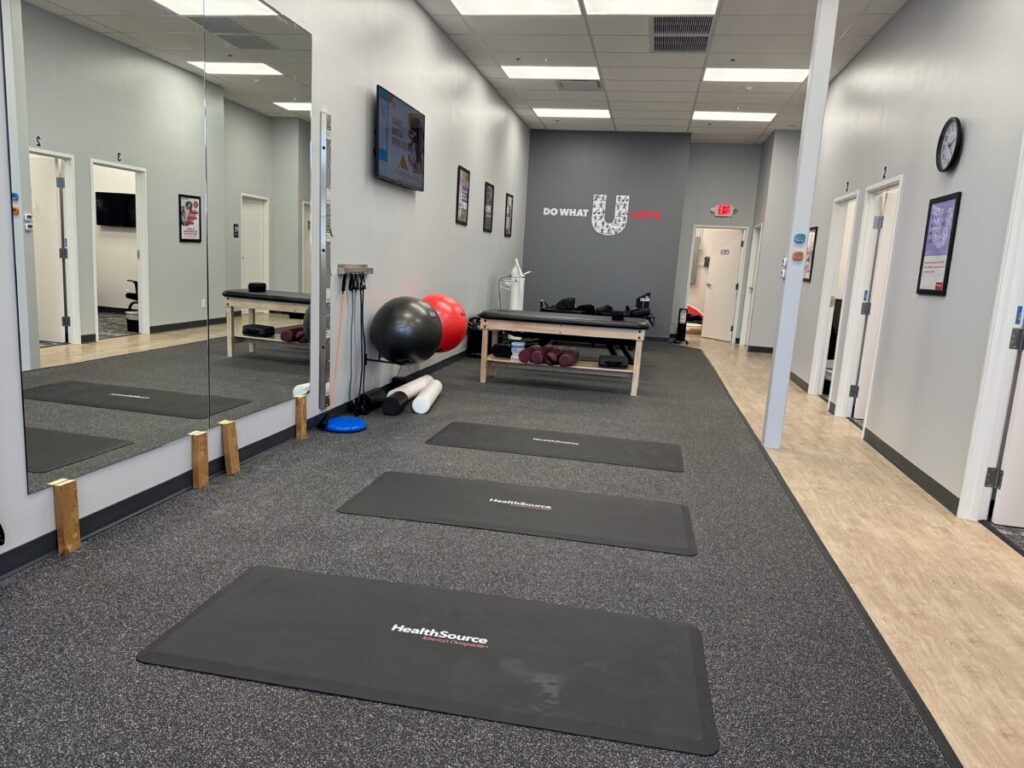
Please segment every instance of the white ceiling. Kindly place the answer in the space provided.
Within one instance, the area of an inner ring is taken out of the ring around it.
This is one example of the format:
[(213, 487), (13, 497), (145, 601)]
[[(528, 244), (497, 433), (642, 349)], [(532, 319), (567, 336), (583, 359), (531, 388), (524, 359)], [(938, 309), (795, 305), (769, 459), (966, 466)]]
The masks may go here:
[[(261, 113), (276, 117), (290, 116), (309, 120), (307, 113), (286, 111), (274, 105), (275, 101), (310, 102), (311, 62), (311, 39), (310, 34), (283, 16), (255, 16), (208, 19), (209, 31), (204, 30), (201, 19), (179, 15), (151, 0), (26, 0), (31, 4), (167, 62), (195, 75), (202, 76), (201, 71), (186, 62), (202, 61), (262, 62), (280, 71), (283, 75), (256, 78), (249, 76), (219, 77), (207, 74), (207, 80), (222, 87), (226, 98)], [(229, 23), (225, 26), (213, 26), (224, 21)], [(251, 48), (253, 44), (270, 47)], [(246, 37), (247, 32), (259, 39)]]
[[(703, 83), (705, 67), (756, 67), (805, 68), (809, 66), (816, 0), (720, 0), (706, 53), (651, 53), (652, 16), (528, 16), (461, 16), (449, 0), (416, 0), (532, 129), (691, 132), (695, 141), (759, 143), (776, 130), (801, 128), (805, 84)], [(832, 74), (837, 75), (908, 0), (841, 0)], [(509, 80), (500, 66), (527, 65), (598, 66), (603, 88), (597, 92), (562, 92), (552, 80)], [(773, 112), (778, 114), (772, 123), (692, 122), (693, 110)], [(534, 116), (533, 107), (608, 108), (612, 119), (541, 119)]]

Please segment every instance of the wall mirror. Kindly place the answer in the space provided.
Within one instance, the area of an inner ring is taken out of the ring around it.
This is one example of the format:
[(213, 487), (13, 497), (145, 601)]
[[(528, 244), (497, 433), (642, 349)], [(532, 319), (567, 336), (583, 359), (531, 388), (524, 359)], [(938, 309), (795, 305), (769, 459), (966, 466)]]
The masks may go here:
[(237, 418), (288, 399), (295, 385), (308, 381), (308, 346), (299, 334), (308, 300), (310, 36), (258, 0), (132, 0), (2, 0), (4, 63), (12, 173), (12, 197), (29, 491), (40, 490), (57, 477), (76, 477), (175, 440), (224, 418)]

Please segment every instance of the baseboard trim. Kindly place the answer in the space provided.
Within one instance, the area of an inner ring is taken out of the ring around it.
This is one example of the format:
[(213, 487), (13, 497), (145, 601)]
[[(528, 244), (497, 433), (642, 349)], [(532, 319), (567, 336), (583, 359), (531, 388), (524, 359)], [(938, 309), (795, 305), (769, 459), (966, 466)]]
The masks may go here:
[(153, 334), (193, 328), (205, 326), (213, 320), (202, 319), (198, 320), (156, 325), (150, 326), (150, 333)]
[[(80, 526), (82, 538), (86, 539), (130, 518), (143, 513), (191, 489), (192, 485), (192, 472), (186, 472), (171, 478), (151, 488), (115, 503), (81, 519)], [(48, 556), (56, 556), (57, 544), (56, 532), (50, 532), (0, 555), (0, 579), (9, 576)], [(294, 438), (295, 432), (293, 426), (238, 449), (242, 462)], [(209, 462), (211, 476), (224, 473), (224, 461), (222, 457)]]
[(864, 439), (868, 444), (949, 511), (955, 515), (959, 504), (959, 498), (868, 429), (864, 429)]
[(774, 348), (770, 346), (760, 346), (748, 345), (747, 350), (752, 353), (773, 353)]
[(795, 383), (797, 386), (805, 392), (809, 392), (809, 384), (796, 374), (791, 371), (790, 378), (791, 382)]
[(81, 337), (81, 343), (83, 344), (90, 343), (94, 343), (96, 340), (96, 334), (83, 334)]
[(877, 645), (923, 720), (925, 725), (951, 768), (964, 768), (962, 763), (932, 714), (861, 601), (827, 548), (783, 476), (719, 375), (712, 364), (712, 369), (718, 381), (742, 422), (746, 426), (771, 469), (798, 512), (809, 533), (816, 543), (823, 558), (830, 567), (875, 640)]
[(994, 525), (991, 521), (983, 520), (981, 524), (1004, 543), (1020, 555), (1024, 556), (1024, 549), (1014, 540), (1007, 536)]
[(831, 415), (835, 415), (836, 409), (836, 404), (833, 402), (829, 402), (828, 407), (828, 411)]

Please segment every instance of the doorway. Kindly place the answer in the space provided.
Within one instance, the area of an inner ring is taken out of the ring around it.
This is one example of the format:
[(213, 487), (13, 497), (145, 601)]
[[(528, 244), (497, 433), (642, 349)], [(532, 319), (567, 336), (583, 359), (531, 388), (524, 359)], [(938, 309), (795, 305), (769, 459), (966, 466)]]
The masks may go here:
[(855, 237), (859, 193), (838, 198), (833, 202), (827, 249), (824, 253), (824, 277), (812, 360), (809, 393), (821, 396), (831, 403), (840, 329)]
[(301, 292), (311, 293), (311, 263), (312, 241), (311, 216), (311, 207), (309, 201), (303, 201), (301, 205)]
[(250, 283), (269, 283), (269, 199), (243, 193), (241, 198), (240, 235), (240, 266), (241, 286), (246, 286)]
[(838, 387), (834, 397), (836, 415), (848, 418), (863, 429), (867, 418), (883, 321), (883, 312), (899, 206), (901, 178), (867, 189), (856, 259), (848, 299), (850, 305), (844, 313), (845, 333), (842, 353), (836, 362)]
[(91, 187), (94, 324), (96, 341), (133, 335), (149, 333), (148, 230), (146, 183), (146, 169), (98, 160), (91, 160)]
[(750, 253), (746, 273), (745, 290), (742, 303), (742, 309), (741, 332), (739, 338), (741, 344), (746, 344), (749, 337), (753, 307), (755, 295), (756, 278), (759, 261), (763, 228), (763, 222), (755, 225), (752, 232)]
[(746, 229), (742, 228), (727, 228), (697, 227), (693, 234), (691, 278), (686, 302), (701, 313), (701, 337), (732, 343), (735, 331), (738, 303), (739, 283)]
[(78, 285), (77, 234), (75, 223), (74, 171), (73, 156), (33, 150), (29, 155), (33, 222), (32, 235), (35, 277), (35, 306), (39, 346), (49, 346), (81, 342), (81, 332)]

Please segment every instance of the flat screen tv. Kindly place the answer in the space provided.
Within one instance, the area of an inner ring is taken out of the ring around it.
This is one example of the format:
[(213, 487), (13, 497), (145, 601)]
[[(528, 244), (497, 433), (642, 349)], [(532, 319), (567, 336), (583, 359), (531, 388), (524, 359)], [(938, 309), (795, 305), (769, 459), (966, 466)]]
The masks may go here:
[(377, 178), (417, 191), (424, 191), (424, 178), (425, 116), (379, 85), (377, 91), (377, 108), (375, 138), (375, 174)]
[(132, 228), (136, 227), (135, 195), (126, 193), (96, 192), (96, 221), (98, 225), (103, 226)]

